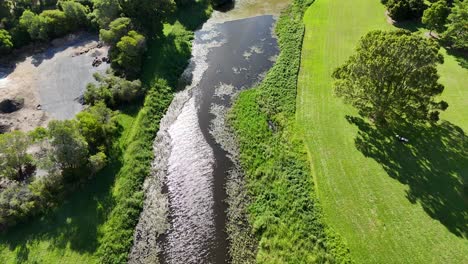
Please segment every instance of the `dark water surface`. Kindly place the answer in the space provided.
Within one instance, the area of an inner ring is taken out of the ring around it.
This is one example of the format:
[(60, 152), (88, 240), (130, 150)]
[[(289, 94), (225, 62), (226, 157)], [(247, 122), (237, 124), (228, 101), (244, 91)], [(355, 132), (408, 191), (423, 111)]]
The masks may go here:
[(148, 263), (158, 259), (162, 263), (229, 263), (229, 243), (226, 228), (227, 217), (226, 188), (227, 174), (234, 164), (220, 142), (224, 139), (212, 136), (217, 125), (214, 112), (231, 107), (232, 96), (240, 91), (251, 87), (261, 80), (268, 69), (273, 65), (275, 57), (279, 51), (272, 30), (275, 20), (271, 14), (216, 24), (208, 23), (195, 34), (191, 64), (186, 72), (192, 83), (185, 89), (177, 94), (164, 118), (154, 144), (155, 156), (152, 173), (145, 182), (146, 200), (140, 220), (135, 232), (135, 243), (130, 256), (130, 263)]

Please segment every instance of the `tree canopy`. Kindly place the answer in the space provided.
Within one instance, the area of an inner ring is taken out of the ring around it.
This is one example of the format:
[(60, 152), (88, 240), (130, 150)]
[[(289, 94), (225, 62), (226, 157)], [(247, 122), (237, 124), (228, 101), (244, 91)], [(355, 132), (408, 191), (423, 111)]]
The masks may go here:
[(22, 132), (16, 131), (0, 135), (0, 176), (8, 178), (14, 180), (20, 180), (26, 176), (26, 167), (32, 163), (32, 156), (27, 153), (28, 148), (30, 145), (30, 139), (27, 135)]
[(358, 109), (361, 115), (372, 118), (378, 124), (384, 124), (390, 121), (399, 119), (416, 120), (438, 120), (439, 110), (445, 110), (449, 104), (443, 101), (437, 102), (434, 97), (441, 94), (444, 88), (438, 81), (437, 64), (443, 62), (443, 56), (438, 53), (439, 48), (435, 42), (413, 34), (406, 30), (386, 31), (376, 31), (370, 32), (361, 39), (355, 54), (348, 59), (345, 64), (337, 68), (333, 74), (335, 80), (334, 85), (336, 95), (343, 98), (345, 102), (349, 103)]
[(447, 20), (448, 21), (447, 25), (447, 29), (442, 36), (451, 43), (455, 48), (464, 49), (468, 49), (468, 1), (456, 1), (453, 6)]
[(5, 29), (0, 29), (0, 54), (9, 52), (12, 49), (13, 45), (11, 36), (8, 31), (4, 30)]
[(445, 30), (445, 26), (447, 18), (450, 12), (450, 10), (447, 5), (447, 3), (445, 0), (441, 0), (432, 4), (429, 8), (425, 10), (422, 18), (422, 22), (427, 25), (427, 26), (431, 31), (434, 30), (438, 32), (442, 32)]
[(387, 6), (390, 17), (391, 17), (397, 21), (401, 21), (405, 20), (421, 18), (422, 15), (427, 6), (425, 5), (424, 0), (381, 0)]

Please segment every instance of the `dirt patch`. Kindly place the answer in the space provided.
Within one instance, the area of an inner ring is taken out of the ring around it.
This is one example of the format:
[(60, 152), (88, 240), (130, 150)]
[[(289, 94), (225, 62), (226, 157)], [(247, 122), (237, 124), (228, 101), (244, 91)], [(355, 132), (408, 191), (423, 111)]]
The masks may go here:
[(80, 32), (53, 41), (47, 46), (42, 45), (38, 48), (27, 49), (18, 54), (19, 50), (15, 52), (16, 57), (10, 56), (6, 62), (4, 57), (0, 67), (0, 101), (15, 98), (23, 98), (22, 108), (15, 111), (0, 111), (0, 122), (1, 130), (16, 130), (29, 131), (39, 126), (45, 126), (52, 119), (69, 119), (84, 108), (78, 100), (83, 93), (87, 83), (93, 81), (92, 74), (97, 71), (105, 72), (109, 65), (105, 63), (98, 67), (93, 67), (92, 62), (95, 57), (107, 56), (108, 48), (99, 43), (96, 35)]

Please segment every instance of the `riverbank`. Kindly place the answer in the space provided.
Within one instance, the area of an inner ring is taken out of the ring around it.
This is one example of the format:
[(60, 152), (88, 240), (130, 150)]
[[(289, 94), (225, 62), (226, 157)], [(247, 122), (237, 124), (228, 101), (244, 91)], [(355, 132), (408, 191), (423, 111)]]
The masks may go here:
[(235, 131), (240, 151), (240, 162), (245, 174), (246, 186), (252, 202), (248, 205), (249, 221), (253, 228), (252, 232), (259, 241), (256, 261), (262, 263), (296, 263), (331, 262), (351, 262), (346, 246), (334, 232), (324, 224), (320, 207), (316, 198), (314, 186), (303, 143), (296, 133), (295, 114), (296, 93), (304, 26), (302, 22), (303, 14), (312, 1), (295, 0), (291, 6), (282, 14), (276, 26), (276, 32), (279, 38), (280, 54), (274, 66), (268, 73), (263, 82), (255, 89), (243, 92), (236, 101), (230, 116), (231, 123)]
[(93, 186), (84, 185), (85, 190), (74, 193), (60, 206), (39, 219), (32, 219), (27, 228), (18, 228), (0, 239), (0, 262), (5, 263), (30, 262), (62, 263), (125, 263), (132, 243), (134, 230), (143, 202), (142, 183), (148, 173), (153, 156), (152, 143), (162, 116), (170, 103), (180, 75), (187, 65), (190, 54), (191, 41), (193, 37), (193, 31), (209, 17), (211, 10), (208, 2), (196, 2), (198, 3), (177, 11), (167, 28), (165, 35), (150, 43), (145, 62), (142, 80), (150, 89), (143, 104), (135, 105), (131, 113), (123, 113), (118, 116), (126, 123), (120, 140), (121, 152), (112, 157), (111, 164), (89, 184)]

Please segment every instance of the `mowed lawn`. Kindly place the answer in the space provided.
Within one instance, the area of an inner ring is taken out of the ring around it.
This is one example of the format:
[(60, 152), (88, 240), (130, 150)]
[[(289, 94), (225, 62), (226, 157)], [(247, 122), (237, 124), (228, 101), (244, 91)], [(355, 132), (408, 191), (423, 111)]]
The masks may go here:
[(341, 235), (349, 246), (353, 259), (358, 263), (468, 263), (468, 211), (466, 194), (463, 190), (463, 182), (468, 182), (468, 140), (466, 134), (468, 130), (468, 72), (444, 51), (446, 62), (440, 68), (441, 82), (447, 86), (442, 96), (450, 104), (449, 108), (441, 117), (446, 120), (434, 127), (409, 125), (402, 129), (401, 133), (410, 138), (410, 144), (401, 144), (389, 133), (376, 130), (363, 119), (347, 119), (346, 115), (358, 117), (356, 111), (333, 95), (331, 74), (334, 68), (343, 63), (353, 52), (360, 37), (373, 29), (394, 29), (386, 21), (384, 6), (377, 0), (316, 0), (305, 15), (306, 32), (303, 47), (297, 102), (297, 119), (307, 148), (317, 190), (327, 223)]

